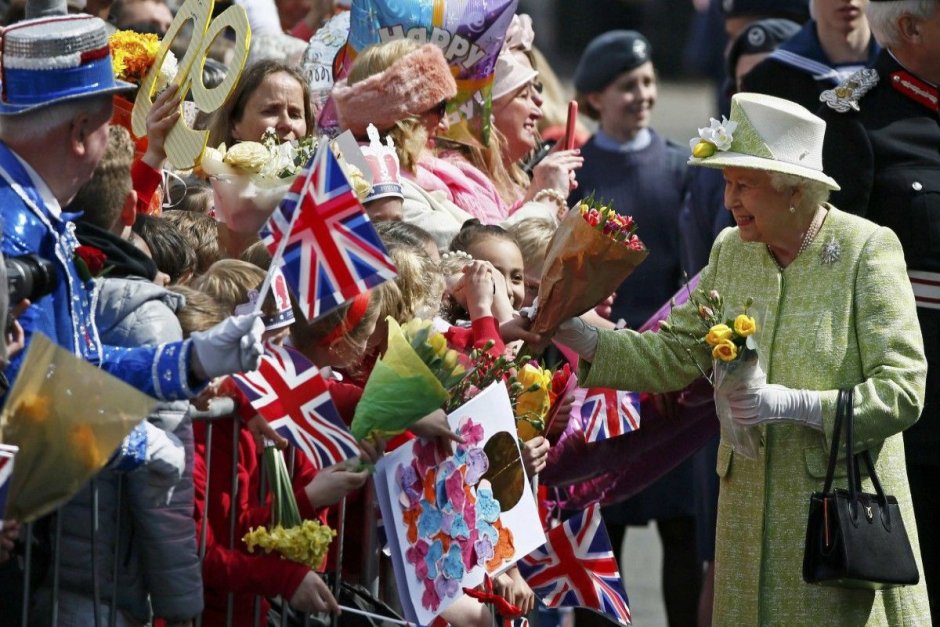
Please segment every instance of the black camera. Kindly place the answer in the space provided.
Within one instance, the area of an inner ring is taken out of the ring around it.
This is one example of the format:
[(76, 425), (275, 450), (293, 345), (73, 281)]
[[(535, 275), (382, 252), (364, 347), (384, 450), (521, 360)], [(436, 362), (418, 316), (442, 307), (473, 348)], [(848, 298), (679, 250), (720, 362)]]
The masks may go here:
[(4, 257), (9, 294), (9, 299), (11, 306), (24, 299), (28, 299), (34, 302), (53, 291), (56, 278), (56, 269), (52, 262), (33, 254), (14, 257)]

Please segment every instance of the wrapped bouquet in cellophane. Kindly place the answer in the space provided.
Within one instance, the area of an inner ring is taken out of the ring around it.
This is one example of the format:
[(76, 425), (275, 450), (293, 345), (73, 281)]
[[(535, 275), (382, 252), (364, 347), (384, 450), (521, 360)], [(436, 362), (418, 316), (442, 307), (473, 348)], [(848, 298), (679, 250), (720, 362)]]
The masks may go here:
[(102, 469), (127, 435), (150, 413), (157, 401), (57, 345), (41, 333), (34, 333), (14, 385), (7, 396), (0, 418), (0, 442), (19, 447), (9, 486), (5, 518), (30, 522), (52, 511), (75, 495), (87, 481)]
[(580, 315), (596, 306), (617, 289), (620, 285), (646, 257), (648, 252), (636, 234), (637, 227), (632, 218), (618, 213), (613, 208), (589, 197), (571, 209), (554, 234), (546, 254), (537, 302), (538, 306), (531, 328), (534, 332), (543, 333), (553, 330), (565, 320)]
[(357, 406), (351, 428), (353, 435), (360, 440), (372, 435), (387, 436), (401, 433), (422, 417), (445, 405), (450, 398), (450, 390), (468, 374), (468, 368), (457, 351), (448, 348), (446, 337), (434, 329), (431, 321), (413, 320), (401, 328), (394, 319), (388, 318), (388, 346), (383, 356), (378, 360), (367, 381), (361, 398)]

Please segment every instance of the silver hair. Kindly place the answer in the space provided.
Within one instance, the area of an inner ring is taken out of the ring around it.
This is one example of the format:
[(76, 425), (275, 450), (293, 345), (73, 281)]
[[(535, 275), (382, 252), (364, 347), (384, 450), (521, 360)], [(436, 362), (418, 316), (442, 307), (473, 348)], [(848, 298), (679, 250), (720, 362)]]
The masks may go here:
[(813, 211), (829, 199), (830, 190), (824, 183), (796, 175), (779, 172), (770, 172), (770, 184), (777, 192), (790, 191), (798, 189), (802, 190), (801, 202), (796, 208), (800, 213)]
[(111, 106), (111, 95), (77, 99), (12, 116), (0, 116), (0, 138), (9, 143), (35, 142), (45, 137), (50, 133), (69, 123), (79, 114), (85, 112), (93, 115), (104, 110), (105, 106)]
[(899, 19), (906, 14), (921, 19), (929, 19), (940, 7), (935, 0), (901, 0), (890, 2), (869, 2), (866, 11), (870, 29), (881, 46), (891, 48), (899, 46), (902, 42), (902, 36), (898, 24)]

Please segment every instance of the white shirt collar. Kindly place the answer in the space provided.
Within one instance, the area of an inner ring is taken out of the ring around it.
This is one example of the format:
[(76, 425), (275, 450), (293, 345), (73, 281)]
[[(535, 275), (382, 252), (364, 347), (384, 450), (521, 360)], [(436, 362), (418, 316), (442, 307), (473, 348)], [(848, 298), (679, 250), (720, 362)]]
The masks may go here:
[(28, 175), (36, 190), (42, 199), (50, 214), (59, 219), (62, 211), (59, 202), (53, 194), (51, 189), (41, 176), (24, 160), (14, 151), (9, 151), (14, 155), (24, 168)]

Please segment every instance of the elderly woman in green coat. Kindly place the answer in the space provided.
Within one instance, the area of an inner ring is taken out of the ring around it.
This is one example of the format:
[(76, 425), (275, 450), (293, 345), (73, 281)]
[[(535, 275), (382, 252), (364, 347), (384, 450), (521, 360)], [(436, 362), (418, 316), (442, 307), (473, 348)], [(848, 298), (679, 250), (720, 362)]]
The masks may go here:
[[(720, 488), (717, 530), (714, 625), (834, 625), (930, 625), (925, 583), (877, 591), (817, 586), (802, 581), (802, 564), (810, 494), (821, 490), (831, 442), (838, 389), (854, 387), (856, 449), (870, 449), (886, 493), (896, 495), (920, 571), (920, 552), (907, 478), (901, 432), (917, 420), (923, 405), (926, 365), (913, 295), (900, 245), (893, 231), (842, 211), (824, 202), (837, 184), (821, 170), (824, 122), (793, 102), (756, 94), (735, 95), (730, 120), (701, 130), (689, 164), (724, 169), (725, 203), (738, 225), (719, 234), (697, 287), (707, 293), (714, 289), (722, 298), (726, 317), (746, 311), (757, 320), (757, 350), (762, 366), (745, 382), (717, 392), (730, 410), (730, 425), (756, 430), (756, 454), (746, 455), (732, 449), (732, 430), (723, 423), (717, 466)], [(576, 319), (564, 323), (554, 336), (585, 358), (581, 385), (661, 392), (680, 389), (712, 366), (712, 347), (702, 341), (703, 327), (693, 300), (670, 313), (668, 332), (600, 331)], [(872, 493), (872, 482), (865, 476), (862, 488)]]

